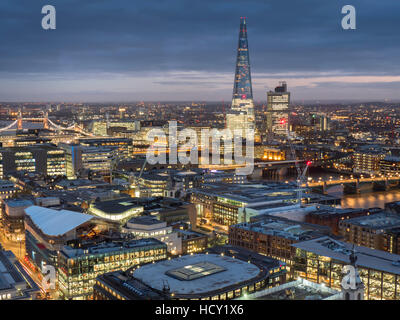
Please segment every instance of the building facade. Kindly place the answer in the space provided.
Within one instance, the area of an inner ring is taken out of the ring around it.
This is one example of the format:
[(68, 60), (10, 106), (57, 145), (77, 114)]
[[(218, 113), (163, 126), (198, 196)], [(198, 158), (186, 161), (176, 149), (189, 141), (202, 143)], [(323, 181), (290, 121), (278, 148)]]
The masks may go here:
[(281, 82), (279, 86), (274, 89), (276, 90), (267, 92), (267, 129), (267, 133), (272, 133), (278, 135), (286, 135), (289, 128), (289, 112), (290, 94), (287, 90), (287, 86), (286, 82)]
[(345, 241), (361, 246), (363, 246), (378, 250), (381, 250), (396, 254), (400, 254), (399, 240), (400, 222), (400, 216), (397, 214), (393, 214), (382, 212), (377, 214), (345, 220), (339, 221), (339, 232)]
[(298, 243), (293, 245), (296, 249), (296, 254), (294, 258), (292, 271), (294, 278), (300, 277), (313, 282), (320, 283), (332, 288), (340, 290), (343, 277), (343, 267), (351, 264), (350, 257), (355, 249), (358, 260), (357, 265), (359, 275), (365, 287), (364, 292), (364, 300), (400, 300), (400, 269), (399, 264), (400, 256), (386, 252), (363, 247), (355, 246), (351, 244), (335, 240), (329, 237), (323, 237)]
[(117, 243), (106, 243), (79, 248), (64, 247), (58, 254), (58, 268), (57, 273), (60, 298), (71, 300), (85, 300), (93, 298), (93, 287), (96, 281), (96, 277), (108, 272), (119, 271), (124, 271), (129, 268), (143, 264), (164, 259), (167, 257), (167, 245), (157, 240), (149, 238), (149, 239), (134, 240)]
[[(129, 273), (111, 273), (98, 277), (94, 290), (94, 296), (96, 300), (219, 300), (229, 300), (238, 298), (264, 289), (278, 286), (286, 282), (286, 272), (284, 263), (277, 260), (253, 253), (250, 258), (248, 251), (231, 246), (214, 247), (205, 254), (189, 255), (145, 265)], [(155, 279), (154, 274), (160, 275)]]

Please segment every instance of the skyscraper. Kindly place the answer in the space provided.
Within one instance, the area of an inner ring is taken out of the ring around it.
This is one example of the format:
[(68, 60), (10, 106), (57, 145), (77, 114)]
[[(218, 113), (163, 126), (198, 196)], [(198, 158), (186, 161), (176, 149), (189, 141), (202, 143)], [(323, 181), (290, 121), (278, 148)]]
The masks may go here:
[(279, 86), (274, 89), (276, 90), (267, 92), (267, 133), (272, 133), (278, 135), (286, 135), (287, 131), (289, 127), (289, 116), (288, 111), (290, 100), (290, 94), (287, 90), (287, 86), (286, 82), (280, 82)]
[(251, 78), (249, 55), (247, 33), (246, 18), (241, 16), (237, 56), (236, 67), (234, 82), (233, 94), (231, 110), (226, 115), (227, 128), (232, 130), (242, 130), (244, 136), (244, 134), (246, 129), (254, 129), (254, 108), (252, 87)]

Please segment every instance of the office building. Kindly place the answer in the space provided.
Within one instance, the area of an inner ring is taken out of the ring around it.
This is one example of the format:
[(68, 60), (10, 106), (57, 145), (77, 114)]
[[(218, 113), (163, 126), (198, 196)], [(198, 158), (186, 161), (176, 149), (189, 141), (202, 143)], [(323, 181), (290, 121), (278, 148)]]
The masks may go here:
[(276, 87), (274, 91), (267, 92), (267, 131), (268, 134), (282, 135), (286, 136), (288, 131), (290, 127), (289, 120), (289, 114), (290, 94), (287, 90), (287, 86), (286, 82), (281, 82), (278, 87)]
[(124, 197), (124, 198), (102, 201), (96, 201), (90, 204), (88, 209), (88, 213), (95, 216), (120, 223), (121, 225), (126, 223), (130, 219), (138, 216), (143, 212), (144, 208), (140, 205), (133, 199), (129, 197)]
[(166, 259), (167, 255), (167, 245), (155, 239), (147, 239), (133, 240), (118, 242), (107, 242), (99, 244), (93, 244), (78, 248), (73, 248), (69, 246), (64, 246), (58, 253), (58, 286), (61, 299), (76, 300), (85, 300), (93, 298), (93, 287), (96, 281), (96, 277), (108, 272), (120, 271), (124, 271), (129, 268), (155, 261)]
[(34, 172), (53, 177), (66, 175), (66, 163), (65, 154), (63, 150), (55, 146), (47, 144), (38, 145), (23, 147), (16, 147), (0, 148), (3, 167), (3, 175), (6, 175), (21, 171), (34, 173)]
[(115, 153), (116, 157), (123, 159), (127, 158), (132, 157), (132, 153), (133, 149), (132, 144), (132, 139), (125, 138), (111, 137), (105, 137), (103, 138), (82, 138), (78, 140), (79, 144), (83, 146), (98, 147), (104, 147), (116, 150)]
[[(94, 290), (94, 299), (99, 300), (215, 300), (230, 300), (268, 288), (277, 286), (285, 282), (286, 271), (284, 264), (277, 260), (246, 251), (240, 248), (229, 246), (211, 248), (208, 253), (204, 254), (187, 255), (169, 260), (160, 261), (153, 264), (148, 264), (124, 274), (120, 272), (116, 273), (111, 273), (98, 277)], [(159, 277), (153, 277), (156, 273)]]
[(357, 173), (370, 174), (376, 175), (380, 173), (381, 168), (380, 164), (382, 160), (387, 156), (383, 151), (377, 150), (364, 150), (356, 150), (353, 155), (353, 172)]
[(73, 144), (59, 143), (60, 148), (64, 149), (66, 153), (66, 174), (68, 178), (76, 178), (79, 176), (84, 174), (84, 171), (88, 172), (88, 175), (103, 175), (105, 176), (110, 175), (110, 171), (112, 166), (112, 162), (115, 156), (117, 149), (113, 147), (93, 146), (85, 146), (78, 144)]
[(316, 208), (316, 210), (311, 211), (306, 215), (305, 220), (308, 223), (320, 225), (329, 227), (334, 235), (340, 235), (339, 227), (339, 223), (355, 217), (366, 216), (377, 213), (382, 210), (372, 208), (368, 209), (356, 208), (357, 209), (349, 208), (343, 209), (330, 206), (322, 205)]
[(381, 250), (396, 254), (400, 254), (399, 238), (400, 232), (400, 215), (384, 212), (371, 215), (345, 220), (339, 221), (339, 232), (345, 241), (361, 246), (364, 246), (373, 249)]
[(283, 284), (276, 287), (270, 288), (257, 292), (238, 298), (238, 300), (308, 300), (343, 300), (343, 294), (341, 291), (330, 288), (324, 285), (315, 283), (301, 278), (290, 282), (288, 282)]
[(178, 254), (182, 254), (182, 242), (177, 233), (171, 226), (167, 226), (167, 223), (159, 220), (152, 216), (142, 216), (130, 219), (123, 228), (122, 231), (133, 235), (135, 239), (152, 238), (156, 239), (166, 244), (168, 252), (174, 255)]
[(297, 198), (297, 187), (281, 183), (257, 184), (249, 184), (234, 184), (230, 185), (224, 184), (213, 184), (205, 185), (201, 188), (192, 190), (190, 202), (194, 204), (196, 209), (196, 216), (191, 218), (192, 225), (212, 224), (221, 228), (227, 232), (228, 226), (242, 222), (250, 221), (251, 217), (267, 213), (282, 211), (282, 208), (297, 208), (296, 204)]
[(67, 210), (55, 210), (47, 208), (35, 206), (31, 206), (25, 209), (25, 238), (26, 260), (34, 270), (41, 270), (44, 265), (50, 265), (57, 266), (57, 252), (65, 245), (70, 242), (78, 239), (92, 231), (96, 234), (103, 230), (108, 230), (108, 226), (94, 217), (89, 215)]
[(290, 271), (291, 263), (296, 251), (292, 244), (303, 241), (321, 237), (321, 236), (330, 234), (330, 229), (327, 227), (323, 227), (306, 223), (302, 223), (295, 221), (283, 218), (266, 215), (258, 217), (257, 222), (243, 222), (229, 227), (229, 244), (241, 247), (265, 255), (278, 259), (282, 261), (286, 262), (288, 271)]
[(294, 258), (292, 270), (294, 278), (300, 277), (310, 281), (323, 284), (334, 289), (340, 290), (341, 286), (343, 266), (351, 264), (350, 257), (355, 251), (357, 258), (357, 266), (360, 278), (365, 286), (364, 299), (369, 300), (396, 300), (400, 299), (400, 256), (386, 252), (358, 246), (333, 239), (328, 236), (319, 238), (293, 244), (296, 249), (296, 254)]
[(134, 120), (130, 120), (128, 121), (95, 121), (93, 124), (92, 131), (95, 135), (106, 136), (110, 134), (111, 134), (113, 129), (118, 129), (126, 131), (139, 131), (140, 129), (140, 121)]
[(181, 230), (179, 229), (175, 231), (177, 232), (181, 247), (181, 254), (185, 255), (186, 254), (200, 253), (206, 250), (208, 246), (208, 237), (207, 235), (190, 230)]
[(380, 173), (387, 176), (393, 175), (391, 176), (399, 175), (400, 173), (400, 157), (396, 156), (386, 156), (381, 160), (380, 161)]
[(2, 214), (1, 219), (3, 232), (5, 237), (10, 241), (25, 241), (25, 228), (24, 223), (25, 213), (25, 209), (33, 204), (33, 202), (29, 200), (21, 199), (9, 199), (7, 200), (3, 200), (1, 206), (2, 210)]
[(0, 180), (0, 199), (7, 199), (13, 197), (15, 194), (19, 189), (18, 188), (14, 183), (14, 182), (7, 180)]

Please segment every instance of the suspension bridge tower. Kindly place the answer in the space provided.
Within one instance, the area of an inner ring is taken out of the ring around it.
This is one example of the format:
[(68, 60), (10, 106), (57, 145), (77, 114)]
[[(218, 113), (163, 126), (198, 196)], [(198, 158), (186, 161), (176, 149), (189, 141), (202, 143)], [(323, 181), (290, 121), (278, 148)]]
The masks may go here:
[(22, 116), (22, 112), (20, 108), (18, 112), (17, 123), (17, 128), (18, 130), (22, 130), (23, 129)]
[(48, 115), (48, 111), (45, 111), (43, 121), (43, 125), (44, 129), (49, 129), (49, 124)]

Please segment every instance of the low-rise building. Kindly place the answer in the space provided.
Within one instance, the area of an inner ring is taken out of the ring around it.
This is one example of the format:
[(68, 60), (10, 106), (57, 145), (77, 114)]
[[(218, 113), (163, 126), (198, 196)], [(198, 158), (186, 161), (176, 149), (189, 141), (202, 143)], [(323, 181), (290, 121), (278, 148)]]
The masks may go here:
[[(14, 196), (18, 189), (12, 181), (4, 180), (0, 180), (0, 200), (3, 199), (8, 199)], [(1, 172), (0, 174), (0, 179), (1, 177)]]
[(139, 205), (135, 199), (129, 197), (119, 198), (120, 199), (101, 201), (96, 201), (90, 204), (88, 209), (88, 213), (92, 215), (100, 217), (105, 219), (114, 221), (118, 222), (122, 225), (126, 223), (131, 218), (139, 216), (144, 210), (143, 206)]
[(123, 231), (132, 234), (136, 239), (149, 238), (154, 238), (159, 240), (167, 245), (167, 249), (169, 253), (176, 255), (177, 254), (182, 254), (182, 240), (178, 237), (178, 233), (173, 230), (172, 226), (167, 226), (167, 223), (159, 220), (152, 216), (142, 216), (130, 219), (123, 228)]
[(181, 230), (179, 229), (175, 232), (177, 232), (181, 243), (181, 253), (184, 254), (198, 253), (206, 250), (208, 245), (208, 236), (191, 230)]

